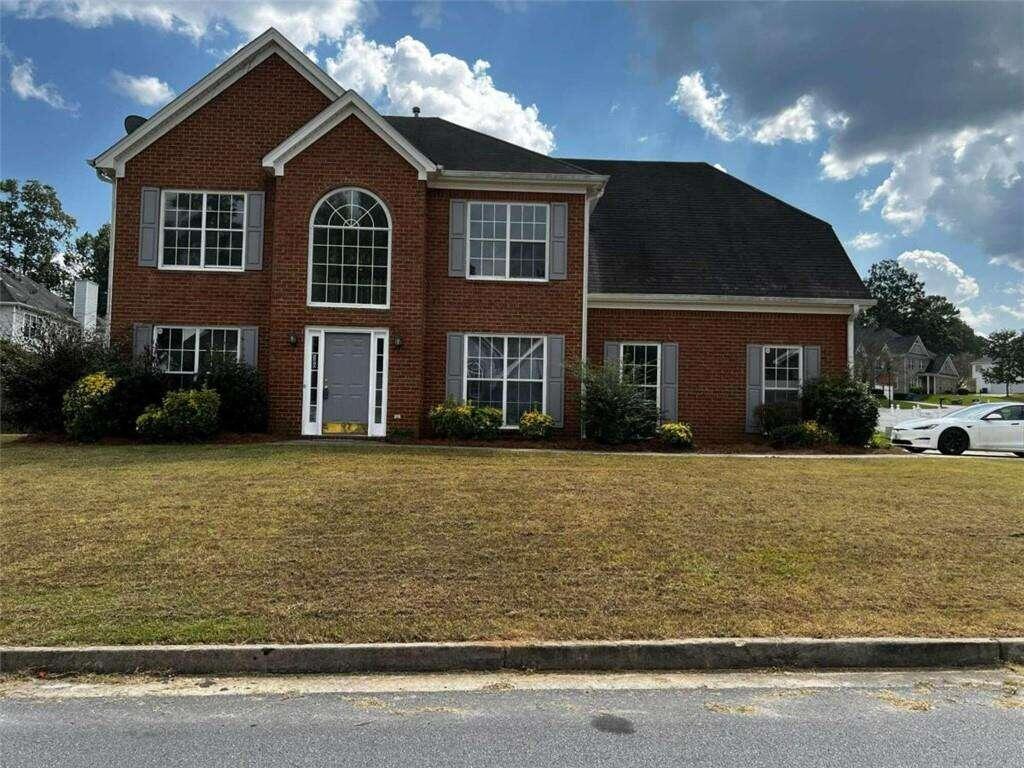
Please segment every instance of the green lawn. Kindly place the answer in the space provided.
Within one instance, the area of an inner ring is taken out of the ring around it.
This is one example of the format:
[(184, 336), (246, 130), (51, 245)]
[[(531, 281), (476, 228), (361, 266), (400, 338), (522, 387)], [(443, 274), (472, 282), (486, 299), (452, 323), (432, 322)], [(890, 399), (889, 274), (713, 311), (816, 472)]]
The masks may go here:
[(701, 456), (637, 456), (324, 445), (113, 446), (85, 447), (4, 442), (0, 449), (0, 642), (30, 644), (276, 641), (385, 641), (550, 638), (628, 638), (712, 635), (1023, 635), (1024, 624), (1024, 462), (1016, 459), (750, 459)]

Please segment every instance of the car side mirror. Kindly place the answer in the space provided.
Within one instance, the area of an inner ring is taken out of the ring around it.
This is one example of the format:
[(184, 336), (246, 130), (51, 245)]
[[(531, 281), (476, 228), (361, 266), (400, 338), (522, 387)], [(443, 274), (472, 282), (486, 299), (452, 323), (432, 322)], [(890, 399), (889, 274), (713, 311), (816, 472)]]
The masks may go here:
[(1003, 416), (998, 412), (994, 412), (983, 417), (983, 420), (993, 420), (991, 421), (999, 420), (1003, 420)]

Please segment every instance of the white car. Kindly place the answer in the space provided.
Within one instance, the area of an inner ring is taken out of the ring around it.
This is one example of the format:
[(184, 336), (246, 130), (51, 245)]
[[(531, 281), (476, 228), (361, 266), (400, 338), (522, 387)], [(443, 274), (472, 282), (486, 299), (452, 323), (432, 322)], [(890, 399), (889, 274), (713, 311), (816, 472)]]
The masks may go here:
[(936, 449), (947, 455), (958, 455), (969, 449), (976, 450), (1013, 452), (1017, 457), (1024, 457), (1024, 404), (1010, 404), (989, 403), (966, 407), (940, 417), (917, 419), (901, 422), (894, 426), (891, 435), (891, 443), (915, 454), (930, 449)]

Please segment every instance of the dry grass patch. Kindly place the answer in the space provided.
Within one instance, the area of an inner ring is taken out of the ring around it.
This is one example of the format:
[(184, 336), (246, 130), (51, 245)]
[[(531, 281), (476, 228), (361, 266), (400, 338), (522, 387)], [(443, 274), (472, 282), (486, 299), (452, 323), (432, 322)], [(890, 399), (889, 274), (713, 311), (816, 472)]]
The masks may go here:
[(548, 638), (642, 638), (714, 635), (1021, 635), (1024, 623), (1024, 465), (1015, 460), (787, 460), (461, 451), (338, 445), (82, 446), (7, 443), (0, 454), (0, 642), (31, 644), (294, 641), (388, 641)]

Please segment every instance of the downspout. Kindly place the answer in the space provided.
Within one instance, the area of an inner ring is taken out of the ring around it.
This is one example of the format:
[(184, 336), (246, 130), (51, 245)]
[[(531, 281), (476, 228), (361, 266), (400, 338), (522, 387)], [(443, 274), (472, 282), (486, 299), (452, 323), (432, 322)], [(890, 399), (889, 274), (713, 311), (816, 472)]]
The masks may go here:
[(860, 304), (854, 304), (847, 322), (847, 346), (848, 370), (851, 377), (854, 375), (854, 328), (855, 320), (860, 312)]
[[(589, 261), (589, 228), (591, 201), (590, 191), (585, 194), (584, 216), (583, 274), (582, 279), (582, 316), (581, 339), (581, 364), (585, 365), (587, 361), (588, 323), (588, 283)], [(580, 425), (580, 437), (585, 438), (585, 431), (582, 419)]]
[(111, 341), (112, 316), (113, 276), (115, 256), (115, 242), (116, 196), (117, 186), (116, 173), (95, 167), (92, 160), (86, 161), (94, 170), (97, 176), (101, 181), (111, 184), (111, 209), (109, 225), (109, 244), (107, 286), (107, 297), (105, 341), (108, 347)]

